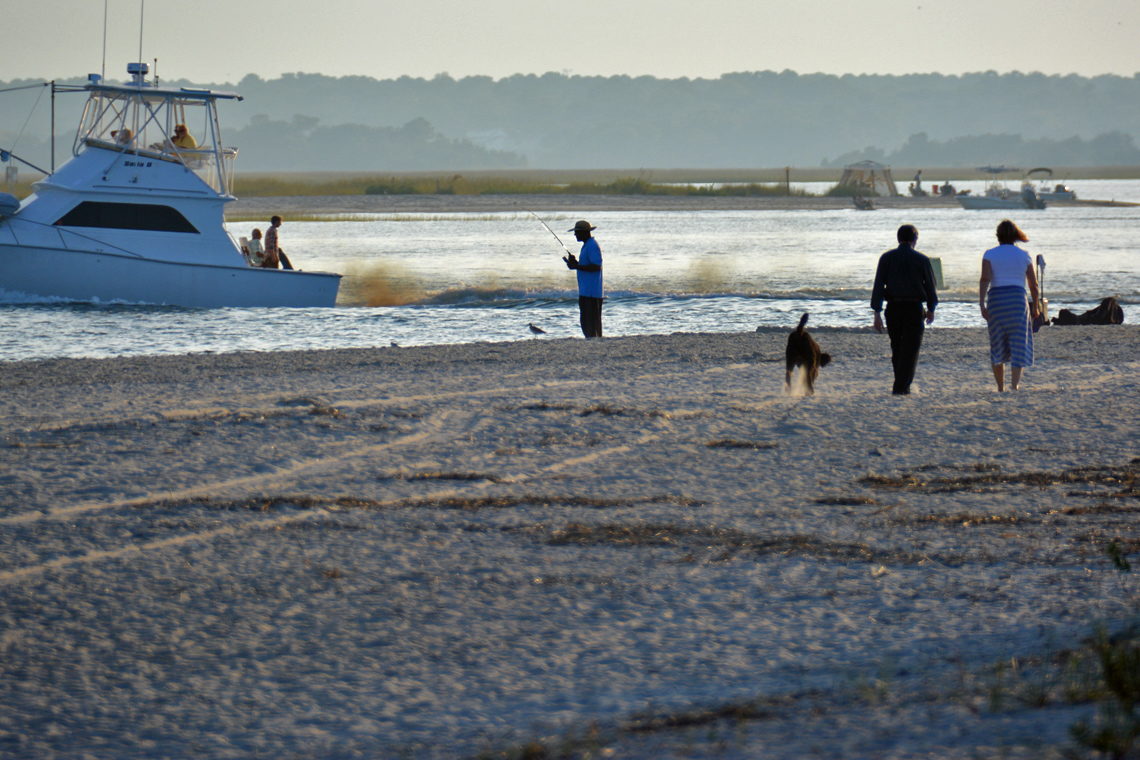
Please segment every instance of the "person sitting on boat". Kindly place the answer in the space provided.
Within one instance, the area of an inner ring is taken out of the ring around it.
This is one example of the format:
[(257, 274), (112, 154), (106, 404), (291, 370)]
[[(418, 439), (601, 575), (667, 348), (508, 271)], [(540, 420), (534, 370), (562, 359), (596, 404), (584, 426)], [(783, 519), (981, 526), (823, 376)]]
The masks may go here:
[(180, 149), (196, 149), (198, 146), (198, 142), (190, 133), (185, 124), (177, 124), (174, 129), (174, 136), (171, 141), (172, 145)]
[(262, 243), (262, 231), (258, 228), (253, 228), (251, 235), (251, 239), (247, 241), (243, 247), (243, 252), (246, 256), (248, 262), (251, 266), (258, 267), (263, 267), (266, 253)]

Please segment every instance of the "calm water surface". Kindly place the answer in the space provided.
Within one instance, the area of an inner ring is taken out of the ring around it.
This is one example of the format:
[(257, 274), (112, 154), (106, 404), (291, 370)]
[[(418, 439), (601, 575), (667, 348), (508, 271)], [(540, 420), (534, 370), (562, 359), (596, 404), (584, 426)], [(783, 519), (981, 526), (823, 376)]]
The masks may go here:
[[(348, 222), (287, 222), (282, 229), (282, 243), (298, 268), (345, 273), (339, 305), (330, 309), (190, 309), (119, 304), (53, 303), (0, 295), (0, 360), (385, 346), (531, 339), (528, 322), (543, 327), (551, 338), (579, 336), (574, 275), (563, 266), (560, 245), (529, 213), (383, 216)], [(585, 214), (571, 209), (542, 215), (568, 246), (578, 249), (567, 229), (584, 215), (596, 226), (605, 261), (606, 290), (605, 329), (610, 336), (659, 333), (749, 331), (760, 325), (792, 326), (804, 310), (812, 312), (812, 326), (866, 326), (870, 323), (869, 296), (877, 257), (893, 244), (897, 226), (912, 223), (920, 229), (919, 249), (941, 259), (945, 284), (935, 326), (980, 326), (976, 305), (980, 253), (995, 244), (992, 231), (1008, 211), (969, 211), (949, 206), (934, 209), (801, 211), (608, 212)], [(1083, 311), (1110, 294), (1121, 300), (1129, 323), (1140, 315), (1140, 207), (1053, 207), (1011, 215), (1031, 237), (1026, 249), (1047, 259), (1044, 289), (1053, 313), (1062, 307)], [(1089, 181), (1071, 181), (1081, 197), (1140, 202), (1140, 181)], [(253, 224), (229, 224), (233, 235), (246, 235)]]

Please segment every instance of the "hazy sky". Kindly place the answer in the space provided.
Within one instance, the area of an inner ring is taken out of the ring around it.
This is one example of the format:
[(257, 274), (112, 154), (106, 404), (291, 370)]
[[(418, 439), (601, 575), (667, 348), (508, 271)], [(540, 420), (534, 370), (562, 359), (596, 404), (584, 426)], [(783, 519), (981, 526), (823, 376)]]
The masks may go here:
[[(716, 77), (726, 72), (789, 69), (802, 73), (881, 73), (1005, 71), (1129, 75), (1140, 71), (1140, 2), (1133, 0), (648, 0), (171, 0), (151, 0), (143, 6), (142, 58), (159, 60), (159, 75), (202, 83), (236, 82), (251, 72), (270, 79), (287, 72), (369, 76), (374, 78), (484, 75), (498, 78), (516, 73), (622, 74), (667, 77)], [(100, 71), (103, 65), (104, 0), (2, 0), (5, 34), (0, 49), (0, 80), (65, 77)], [(106, 74), (118, 79), (139, 52), (140, 0), (108, 0)]]

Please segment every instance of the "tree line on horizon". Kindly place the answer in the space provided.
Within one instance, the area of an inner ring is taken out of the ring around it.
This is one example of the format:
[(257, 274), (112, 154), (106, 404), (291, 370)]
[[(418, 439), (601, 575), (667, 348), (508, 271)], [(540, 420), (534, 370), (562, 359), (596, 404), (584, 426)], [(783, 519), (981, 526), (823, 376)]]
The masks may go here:
[[(1140, 75), (1091, 77), (989, 72), (961, 75), (835, 75), (764, 71), (726, 74), (716, 79), (662, 79), (646, 76), (518, 75), (496, 79), (485, 76), (379, 79), (298, 73), (267, 80), (251, 74), (236, 84), (164, 82), (239, 91), (245, 102), (222, 106), (226, 142), (240, 147), (240, 171), (394, 171), (520, 168), (722, 168), (841, 165), (868, 158), (903, 165), (973, 166), (988, 163), (1058, 165), (1140, 165)], [(68, 146), (82, 98), (60, 99), (56, 150)], [(0, 147), (10, 147), (27, 115), (25, 109), (0, 107)], [(18, 137), (25, 148), (47, 152), (47, 139), (24, 130)]]

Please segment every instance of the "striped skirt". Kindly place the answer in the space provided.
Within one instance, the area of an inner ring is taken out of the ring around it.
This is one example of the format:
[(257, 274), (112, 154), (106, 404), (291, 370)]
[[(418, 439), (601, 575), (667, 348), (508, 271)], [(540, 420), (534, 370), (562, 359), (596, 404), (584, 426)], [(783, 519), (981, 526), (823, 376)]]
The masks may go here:
[(1028, 367), (1033, 365), (1033, 334), (1025, 288), (1015, 286), (990, 288), (987, 297), (987, 309), (989, 314), (988, 327), (991, 365), (1008, 363), (1015, 367)]

